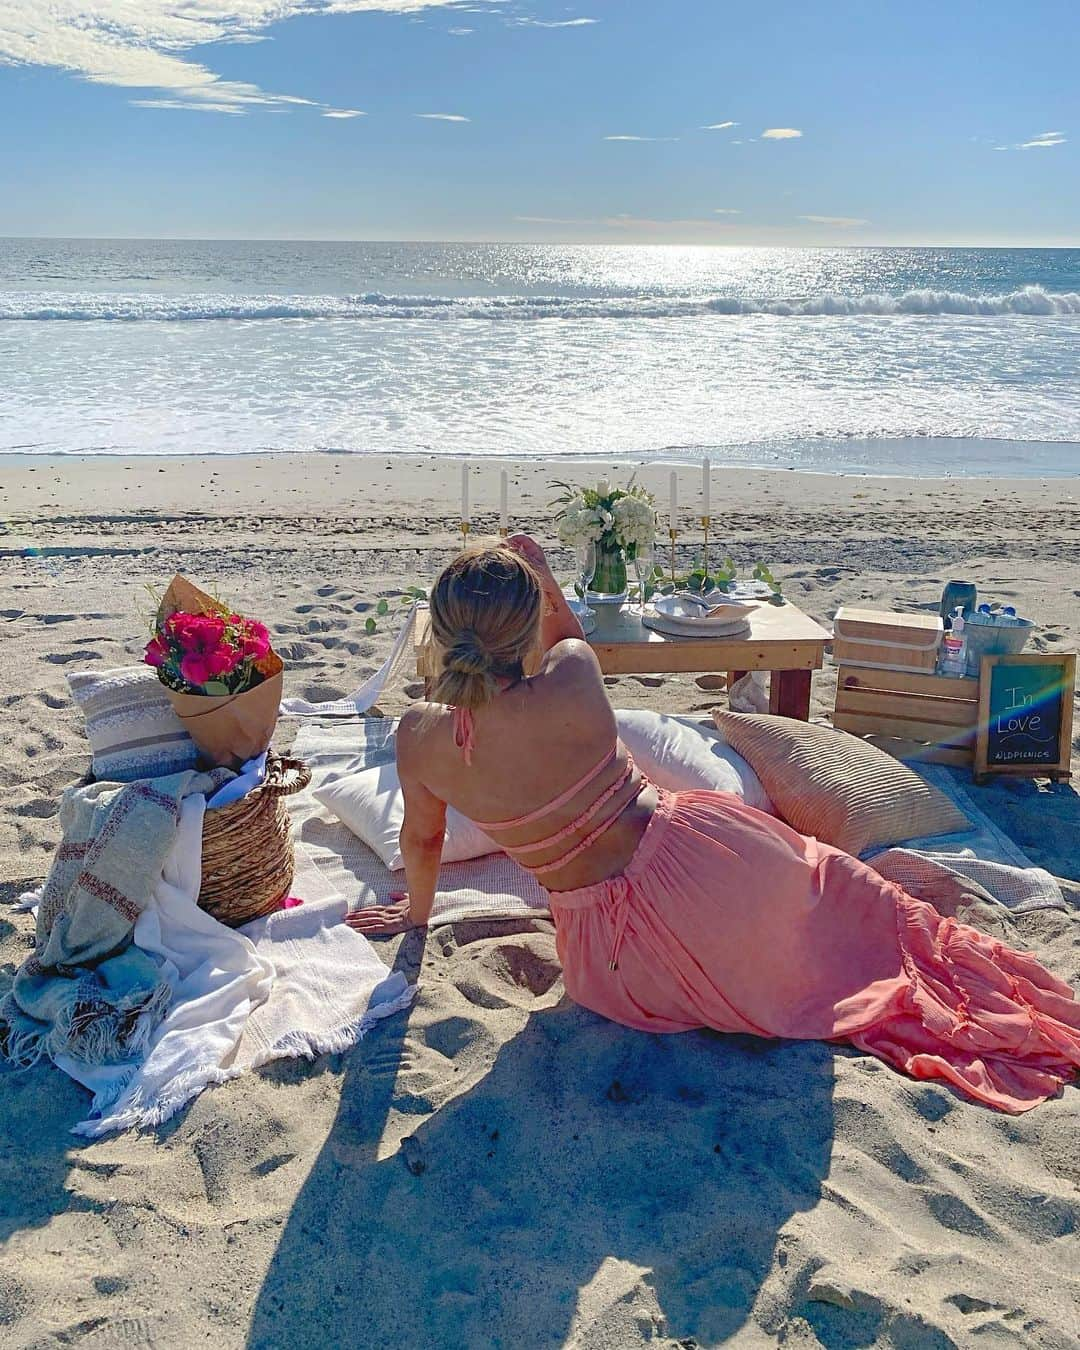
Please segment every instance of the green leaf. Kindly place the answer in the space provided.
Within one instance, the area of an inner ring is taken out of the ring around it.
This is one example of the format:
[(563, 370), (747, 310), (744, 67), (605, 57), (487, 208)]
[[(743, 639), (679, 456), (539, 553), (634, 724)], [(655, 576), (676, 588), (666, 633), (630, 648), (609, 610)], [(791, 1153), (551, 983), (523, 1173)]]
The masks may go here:
[(389, 603), (385, 598), (381, 598), (376, 605), (376, 613), (380, 616), (384, 616), (389, 613)]
[(365, 632), (369, 635), (374, 634), (377, 630), (377, 624), (375, 619), (369, 616), (365, 622)]
[(228, 687), (223, 681), (217, 680), (209, 680), (202, 686), (207, 695), (218, 696), (223, 696), (231, 693)]

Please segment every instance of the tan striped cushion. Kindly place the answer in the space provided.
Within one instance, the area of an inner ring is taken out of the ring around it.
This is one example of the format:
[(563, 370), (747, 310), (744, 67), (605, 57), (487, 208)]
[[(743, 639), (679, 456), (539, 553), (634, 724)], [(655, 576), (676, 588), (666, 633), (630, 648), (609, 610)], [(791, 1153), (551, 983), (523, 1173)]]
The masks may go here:
[(971, 827), (965, 816), (940, 792), (908, 767), (876, 747), (848, 733), (783, 717), (716, 710), (712, 716), (727, 742), (751, 764), (780, 815), (799, 832), (810, 835), (856, 856), (875, 846), (885, 846), (915, 838), (963, 831)]
[(138, 665), (105, 671), (86, 671), (69, 674), (66, 678), (74, 700), (82, 710), (93, 756), (92, 771), (98, 781), (132, 782), (140, 779), (162, 777), (196, 767), (197, 749), (172, 709), (166, 690), (151, 667)]

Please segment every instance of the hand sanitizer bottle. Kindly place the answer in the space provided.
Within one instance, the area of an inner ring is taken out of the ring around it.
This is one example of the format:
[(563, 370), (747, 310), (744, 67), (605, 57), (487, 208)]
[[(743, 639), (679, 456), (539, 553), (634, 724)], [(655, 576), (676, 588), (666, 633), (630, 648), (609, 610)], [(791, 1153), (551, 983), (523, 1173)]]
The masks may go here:
[(946, 676), (963, 677), (966, 672), (966, 638), (964, 634), (965, 625), (961, 606), (957, 606), (952, 616), (950, 630), (944, 635), (939, 662), (939, 673)]

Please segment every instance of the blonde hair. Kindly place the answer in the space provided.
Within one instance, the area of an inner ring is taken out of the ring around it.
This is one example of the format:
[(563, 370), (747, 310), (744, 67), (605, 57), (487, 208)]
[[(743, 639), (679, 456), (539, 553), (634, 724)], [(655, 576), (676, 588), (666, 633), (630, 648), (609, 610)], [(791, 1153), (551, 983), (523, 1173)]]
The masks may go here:
[(429, 696), (431, 701), (474, 710), (491, 701), (499, 691), (498, 678), (523, 679), (525, 664), (538, 645), (543, 593), (538, 575), (528, 561), (508, 547), (501, 545), (475, 545), (458, 556), (437, 579), (430, 596), (431, 640), (441, 656), (442, 669)]

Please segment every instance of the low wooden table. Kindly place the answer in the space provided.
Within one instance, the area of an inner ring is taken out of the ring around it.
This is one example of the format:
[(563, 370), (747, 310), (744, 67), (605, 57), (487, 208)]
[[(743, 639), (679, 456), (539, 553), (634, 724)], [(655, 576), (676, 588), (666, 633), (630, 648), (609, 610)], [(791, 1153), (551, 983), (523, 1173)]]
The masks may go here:
[[(807, 721), (809, 716), (812, 672), (823, 666), (825, 645), (832, 635), (790, 602), (777, 606), (765, 603), (750, 614), (750, 632), (740, 637), (702, 638), (668, 636), (644, 626), (632, 609), (610, 605), (595, 605), (596, 629), (587, 637), (605, 674), (652, 674), (728, 672), (729, 684), (748, 671), (770, 671), (770, 712)], [(417, 645), (417, 672), (423, 678), (437, 674), (425, 662), (428, 621), (425, 613), (419, 626)]]

